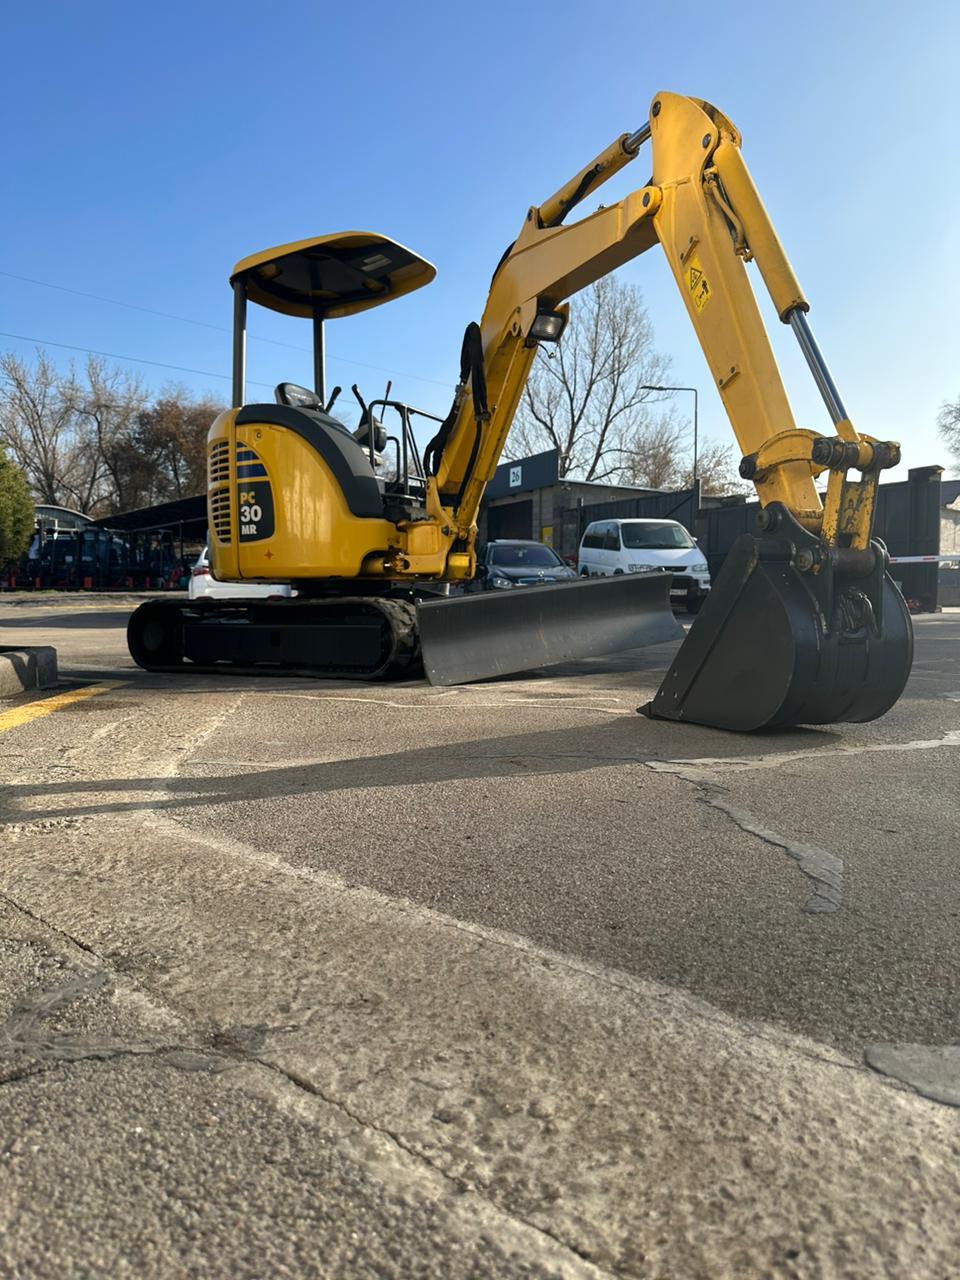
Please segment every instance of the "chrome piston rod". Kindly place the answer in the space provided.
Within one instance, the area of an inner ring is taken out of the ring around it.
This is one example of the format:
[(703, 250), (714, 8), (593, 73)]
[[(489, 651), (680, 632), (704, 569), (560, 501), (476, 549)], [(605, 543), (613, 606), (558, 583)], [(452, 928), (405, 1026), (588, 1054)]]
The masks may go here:
[(835, 384), (810, 328), (805, 314), (798, 306), (789, 312), (787, 319), (796, 336), (834, 425), (847, 419), (847, 414)]
[(636, 153), (642, 144), (651, 138), (651, 127), (648, 121), (643, 127), (627, 137), (623, 143), (624, 150), (632, 154)]

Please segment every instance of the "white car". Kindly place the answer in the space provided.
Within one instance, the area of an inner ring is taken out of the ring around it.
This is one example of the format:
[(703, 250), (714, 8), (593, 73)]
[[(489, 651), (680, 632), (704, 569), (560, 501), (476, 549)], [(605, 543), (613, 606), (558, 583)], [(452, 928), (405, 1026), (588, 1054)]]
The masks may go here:
[(289, 584), (267, 584), (256, 582), (221, 582), (212, 576), (209, 560), (208, 547), (205, 547), (192, 568), (188, 585), (188, 596), (189, 600), (206, 599), (249, 599), (277, 597), (291, 597), (294, 593)]
[(710, 589), (711, 582), (707, 563), (695, 540), (681, 524), (673, 520), (637, 518), (596, 521), (587, 526), (579, 548), (578, 571), (583, 576), (605, 576), (656, 569), (673, 573), (670, 603), (685, 605), (690, 612), (697, 612)]

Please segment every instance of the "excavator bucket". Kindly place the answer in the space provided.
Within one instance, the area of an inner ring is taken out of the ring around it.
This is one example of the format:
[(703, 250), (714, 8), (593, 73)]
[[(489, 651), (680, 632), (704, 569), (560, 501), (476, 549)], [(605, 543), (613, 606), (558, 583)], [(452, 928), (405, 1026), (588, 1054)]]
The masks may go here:
[(886, 571), (887, 554), (877, 541), (866, 551), (825, 548), (783, 512), (774, 517), (781, 527), (755, 536), (746, 533), (734, 544), (708, 598), (652, 702), (639, 709), (649, 716), (744, 731), (803, 724), (868, 721), (885, 713), (900, 696), (910, 672), (913, 648), (912, 625), (904, 600)]
[(680, 639), (683, 633), (669, 606), (670, 574), (658, 573), (625, 575), (501, 591), (492, 591), (418, 604), (418, 616), (424, 668), (432, 685), (461, 684), (569, 661)]

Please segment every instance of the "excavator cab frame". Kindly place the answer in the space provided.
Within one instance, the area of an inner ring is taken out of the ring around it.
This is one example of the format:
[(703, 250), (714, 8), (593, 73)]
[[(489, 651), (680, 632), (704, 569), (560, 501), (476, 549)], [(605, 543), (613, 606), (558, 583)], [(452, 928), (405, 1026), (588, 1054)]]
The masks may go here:
[[(278, 385), (276, 399), (291, 406), (318, 408), (329, 414), (340, 388), (327, 398), (325, 324), (328, 319), (347, 317), (397, 299), (432, 282), (437, 269), (414, 251), (381, 234), (363, 231), (343, 231), (277, 246), (242, 259), (234, 268), (229, 281), (234, 293), (233, 349), (233, 408), (245, 405), (247, 308), (250, 301), (276, 313), (312, 320), (314, 393), (290, 382)], [(383, 469), (387, 452), (394, 455), (393, 476), (383, 487), (388, 519), (408, 518), (412, 510), (423, 505), (427, 478), (411, 421), (417, 416), (439, 424), (440, 418), (398, 400), (382, 399), (366, 403), (355, 384), (352, 390), (362, 409), (361, 426), (354, 435), (368, 456), (372, 473), (377, 474)], [(394, 410), (400, 418), (397, 435), (387, 433), (375, 410)]]
[(236, 264), (229, 280), (234, 292), (232, 406), (239, 409), (245, 402), (247, 305), (250, 301), (281, 314), (313, 320), (314, 389), (323, 406), (327, 405), (325, 366), (325, 321), (354, 314), (386, 303), (431, 283), (437, 268), (405, 246), (376, 232), (346, 231), (285, 244), (251, 255)]

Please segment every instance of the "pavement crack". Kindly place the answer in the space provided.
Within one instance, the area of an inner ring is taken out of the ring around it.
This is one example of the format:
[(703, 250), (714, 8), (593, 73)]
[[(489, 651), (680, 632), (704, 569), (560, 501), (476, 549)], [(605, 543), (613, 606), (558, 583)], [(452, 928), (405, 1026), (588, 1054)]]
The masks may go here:
[[(93, 1061), (106, 1062), (127, 1058), (166, 1058), (171, 1066), (180, 1069), (199, 1070), (196, 1066), (186, 1067), (177, 1060), (178, 1055), (188, 1052), (188, 1047), (177, 1043), (156, 1045), (92, 1044), (85, 1049), (82, 1042), (64, 1038), (53, 1038), (44, 1046), (28, 1043), (13, 1047), (19, 1052), (31, 1055), (34, 1060), (25, 1066), (5, 1071), (0, 1070), (0, 1087), (21, 1081), (83, 1062)], [(219, 1068), (208, 1066), (202, 1069), (213, 1071)], [(41, 1047), (45, 1052), (38, 1052)]]
[(727, 815), (740, 829), (785, 852), (798, 866), (801, 872), (814, 885), (814, 892), (802, 909), (809, 914), (833, 913), (842, 907), (844, 864), (842, 859), (822, 848), (790, 840), (763, 826), (754, 816), (701, 787), (703, 801)]
[(8, 905), (16, 911), (40, 926), (66, 940), (85, 954), (90, 956), (102, 963), (103, 957), (92, 948), (75, 936), (36, 913), (20, 902), (6, 894), (0, 892), (0, 900)]
[(696, 789), (702, 802), (725, 814), (743, 831), (782, 851), (797, 864), (801, 873), (814, 885), (814, 891), (803, 907), (804, 912), (810, 914), (826, 914), (838, 911), (843, 906), (844, 864), (840, 857), (819, 847), (788, 839), (761, 824), (758, 819), (747, 811), (721, 798), (718, 785), (709, 774), (690, 769), (682, 763), (672, 766), (666, 762), (644, 762), (648, 768), (673, 774)]
[(263, 1067), (282, 1076), (292, 1085), (333, 1107), (353, 1123), (362, 1128), (371, 1130), (386, 1138), (406, 1154), (422, 1162), (442, 1177), (460, 1193), (476, 1190), (476, 1186), (466, 1180), (451, 1174), (433, 1161), (424, 1153), (411, 1145), (396, 1132), (361, 1116), (341, 1100), (328, 1094), (312, 1080), (294, 1069), (283, 1065), (274, 1059), (253, 1055), (250, 1059)]
[[(112, 976), (105, 968), (73, 977), (63, 985), (23, 996), (17, 1001), (5, 1023), (0, 1026), (0, 1060), (12, 1060), (18, 1064), (6, 1069), (0, 1068), (0, 1086), (12, 1083), (83, 1061), (109, 1061), (125, 1058), (165, 1058), (169, 1066), (182, 1070), (222, 1071), (231, 1056), (179, 1041), (123, 1040), (119, 1038), (96, 1038), (51, 1030), (43, 1025), (54, 1015), (71, 1007), (84, 997), (98, 994), (114, 984)], [(249, 1057), (242, 1054), (233, 1057)]]

